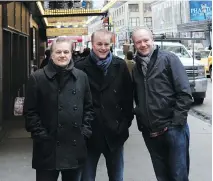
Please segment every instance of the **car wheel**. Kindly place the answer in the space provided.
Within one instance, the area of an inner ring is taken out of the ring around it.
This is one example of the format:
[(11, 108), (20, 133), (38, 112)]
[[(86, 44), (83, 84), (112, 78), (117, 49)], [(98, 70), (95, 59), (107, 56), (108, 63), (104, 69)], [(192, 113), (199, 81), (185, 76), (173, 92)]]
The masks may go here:
[(195, 103), (201, 105), (199, 104), (203, 104), (204, 100), (204, 98), (195, 98), (194, 101)]
[(209, 72), (210, 74), (210, 78), (212, 82), (212, 68), (210, 68)]

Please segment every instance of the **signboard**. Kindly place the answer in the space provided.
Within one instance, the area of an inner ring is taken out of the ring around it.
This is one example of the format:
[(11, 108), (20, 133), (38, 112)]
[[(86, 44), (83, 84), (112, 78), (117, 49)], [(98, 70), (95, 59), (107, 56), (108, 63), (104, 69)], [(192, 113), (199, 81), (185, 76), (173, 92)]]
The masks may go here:
[(79, 16), (77, 17), (51, 17), (47, 18), (49, 24), (50, 23), (65, 22), (72, 22), (70, 23), (75, 22), (86, 22), (87, 21), (87, 17), (85, 16)]
[(189, 0), (190, 10), (190, 20), (193, 21), (207, 20), (211, 20), (212, 18), (212, 1), (195, 1), (191, 0), (190, 2)]
[(88, 29), (86, 28), (48, 28), (46, 31), (46, 33), (47, 37), (62, 36), (75, 36), (88, 35)]

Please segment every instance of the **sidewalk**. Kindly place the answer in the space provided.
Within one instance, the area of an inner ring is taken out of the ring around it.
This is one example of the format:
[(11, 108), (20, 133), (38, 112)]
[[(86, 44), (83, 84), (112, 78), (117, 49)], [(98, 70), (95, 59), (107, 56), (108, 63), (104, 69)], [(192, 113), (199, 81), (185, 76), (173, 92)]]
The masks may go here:
[[(14, 130), (8, 133), (7, 138), (3, 140), (0, 144), (0, 181), (12, 181), (16, 180), (21, 181), (35, 181), (35, 171), (31, 169), (31, 156), (32, 142), (28, 134), (21, 128), (18, 130)], [(191, 135), (191, 144), (190, 146), (191, 162), (190, 181), (211, 181), (212, 169), (212, 127), (206, 123), (194, 117), (189, 116), (189, 123)], [(124, 181), (156, 181), (153, 170), (149, 154), (147, 150), (140, 132), (137, 129), (136, 121), (134, 120), (130, 130), (130, 137), (125, 144), (125, 162)], [(97, 176), (96, 181), (108, 181), (105, 164), (105, 160), (102, 156), (98, 165), (97, 172)]]

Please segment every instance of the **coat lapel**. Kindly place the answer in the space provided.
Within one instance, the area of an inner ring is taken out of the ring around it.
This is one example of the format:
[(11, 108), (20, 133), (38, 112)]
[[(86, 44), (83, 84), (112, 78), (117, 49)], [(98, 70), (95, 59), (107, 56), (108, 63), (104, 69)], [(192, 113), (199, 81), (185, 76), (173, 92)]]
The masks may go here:
[(115, 79), (116, 74), (119, 72), (119, 64), (116, 64), (113, 60), (108, 68), (107, 75), (104, 77), (104, 81), (101, 87), (101, 91), (102, 91), (108, 87)]
[(83, 72), (84, 71), (87, 75), (89, 80), (90, 86), (94, 87), (96, 90), (100, 91), (101, 86), (98, 84), (98, 80), (96, 80), (100, 78), (99, 75), (99, 71), (101, 75), (102, 72), (94, 65), (93, 64), (88, 58), (85, 64)]
[[(114, 80), (116, 75), (119, 71), (119, 68), (120, 64), (116, 62), (116, 61), (114, 58), (108, 68), (107, 74), (108, 75), (104, 76), (102, 71), (88, 59), (91, 57), (88, 57), (85, 64), (84, 68), (84, 72), (86, 73), (89, 79), (90, 85), (96, 89), (96, 90), (101, 91), (102, 91), (108, 87)], [(101, 79), (103, 80), (101, 85), (97, 83), (99, 82), (98, 79), (100, 80)]]

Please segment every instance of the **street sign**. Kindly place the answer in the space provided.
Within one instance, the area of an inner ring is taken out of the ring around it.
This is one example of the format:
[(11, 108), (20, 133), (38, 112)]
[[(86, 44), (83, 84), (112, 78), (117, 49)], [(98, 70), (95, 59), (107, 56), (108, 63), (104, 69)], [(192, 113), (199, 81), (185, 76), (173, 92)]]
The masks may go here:
[(190, 20), (193, 21), (210, 20), (212, 19), (212, 1), (197, 1), (191, 0), (189, 1), (190, 11)]
[(87, 2), (86, 1), (82, 1), (82, 8), (86, 8), (87, 4)]
[(77, 36), (88, 35), (88, 29), (86, 28), (48, 28), (46, 31), (46, 36), (48, 37), (63, 36)]

